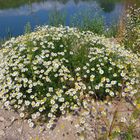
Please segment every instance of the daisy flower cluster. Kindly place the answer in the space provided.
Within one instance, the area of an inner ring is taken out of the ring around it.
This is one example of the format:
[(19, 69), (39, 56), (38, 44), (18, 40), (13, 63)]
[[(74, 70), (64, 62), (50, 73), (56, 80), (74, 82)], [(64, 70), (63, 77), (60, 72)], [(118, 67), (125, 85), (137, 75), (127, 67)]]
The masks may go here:
[(70, 111), (75, 111), (82, 107), (87, 108), (87, 97), (96, 97), (99, 99), (104, 99), (107, 95), (111, 97), (118, 96), (132, 96), (139, 91), (138, 87), (139, 81), (139, 74), (138, 70), (140, 62), (139, 57), (131, 52), (124, 49), (124, 47), (111, 41), (103, 36), (98, 36), (89, 31), (80, 32), (77, 28), (61, 27), (63, 26), (57, 27), (43, 26), (45, 27), (38, 27), (34, 32), (14, 38), (4, 43), (0, 52), (0, 98), (4, 107), (17, 110), (20, 114), (20, 118), (28, 118), (29, 127), (33, 127), (35, 122), (41, 118), (48, 121), (47, 125), (50, 129), (57, 117)]

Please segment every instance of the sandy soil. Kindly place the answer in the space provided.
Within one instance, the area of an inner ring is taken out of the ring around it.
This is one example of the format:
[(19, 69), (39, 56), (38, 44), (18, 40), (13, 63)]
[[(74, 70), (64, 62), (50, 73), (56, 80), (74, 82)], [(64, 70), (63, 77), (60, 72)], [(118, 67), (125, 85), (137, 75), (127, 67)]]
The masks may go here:
[[(129, 126), (129, 119), (128, 119), (131, 114), (132, 106), (128, 104), (124, 103), (120, 103), (120, 104), (115, 103), (114, 105), (108, 106), (109, 105), (104, 106), (103, 104), (102, 108), (100, 104), (96, 104), (95, 108), (100, 112), (100, 108), (102, 112), (102, 110), (106, 110), (108, 114), (107, 113), (107, 118), (104, 119), (108, 125), (106, 128), (105, 126), (101, 120), (94, 117), (94, 111), (93, 114), (93, 118), (86, 118), (87, 120), (87, 127), (91, 127), (90, 128), (87, 132), (88, 135), (85, 138), (78, 135), (77, 130), (80, 129), (76, 127), (78, 120), (79, 122), (79, 116), (69, 115), (65, 117), (60, 117), (58, 120), (56, 127), (52, 130), (47, 129), (46, 124), (45, 122), (42, 126), (39, 126), (39, 125), (34, 128), (30, 128), (27, 122), (27, 120), (23, 120), (19, 117), (18, 113), (11, 111), (3, 109), (0, 109), (0, 140), (97, 140), (95, 135), (98, 135), (99, 131), (95, 132), (96, 130), (101, 128), (103, 134), (106, 129), (108, 129), (110, 124), (111, 124), (116, 106), (120, 112), (118, 116), (125, 118)], [(140, 140), (140, 120), (137, 124), (137, 127), (136, 136), (134, 140)], [(124, 140), (124, 139), (120, 137), (121, 138), (115, 139), (118, 140)], [(90, 129), (92, 128), (94, 128), (94, 129)], [(119, 120), (114, 120), (117, 121)]]

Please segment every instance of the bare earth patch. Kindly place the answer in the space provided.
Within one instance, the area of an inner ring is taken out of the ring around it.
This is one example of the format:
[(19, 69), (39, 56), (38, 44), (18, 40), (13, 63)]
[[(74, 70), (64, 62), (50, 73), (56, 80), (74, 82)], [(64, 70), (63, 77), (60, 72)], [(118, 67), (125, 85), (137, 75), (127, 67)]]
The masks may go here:
[(62, 118), (60, 118), (54, 130), (50, 130), (46, 129), (45, 123), (43, 126), (37, 126), (34, 128), (30, 128), (26, 120), (21, 120), (18, 115), (17, 113), (5, 110), (0, 110), (0, 140), (36, 140), (36, 139), (43, 140), (63, 140), (69, 140), (73, 139), (74, 140), (78, 139), (75, 132), (75, 128), (72, 122), (69, 120)]
[[(0, 112), (0, 140), (99, 140), (97, 139), (104, 140), (104, 136), (109, 135), (118, 129), (117, 124), (122, 125), (122, 129), (124, 130), (129, 128), (132, 122), (136, 121), (136, 124), (135, 129), (133, 134), (134, 136), (134, 140), (139, 140), (140, 138), (140, 117), (136, 120), (132, 120), (131, 115), (132, 117), (132, 114), (133, 106), (128, 103), (124, 101), (115, 101), (111, 104), (94, 102), (89, 113), (87, 110), (82, 110), (77, 113), (77, 115), (68, 115), (64, 117), (60, 117), (57, 122), (55, 127), (53, 130), (49, 130), (46, 126), (45, 122), (42, 126), (38, 125), (34, 128), (30, 128), (27, 122), (27, 120), (23, 120), (19, 117), (18, 113), (12, 111), (1, 109)], [(121, 136), (120, 134), (115, 140), (124, 140), (123, 131)], [(122, 131), (121, 129), (117, 131)]]

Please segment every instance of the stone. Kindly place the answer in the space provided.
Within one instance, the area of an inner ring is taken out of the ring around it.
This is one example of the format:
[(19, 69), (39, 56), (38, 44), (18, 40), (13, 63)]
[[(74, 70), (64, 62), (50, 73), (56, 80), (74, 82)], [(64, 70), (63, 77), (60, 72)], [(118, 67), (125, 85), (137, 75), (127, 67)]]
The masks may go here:
[(0, 123), (0, 130), (5, 129), (5, 123), (1, 122)]
[(4, 117), (0, 117), (0, 122), (4, 122), (5, 121)]
[(21, 135), (23, 130), (22, 126), (21, 128), (18, 128), (17, 130), (20, 134)]
[(13, 122), (17, 119), (14, 117), (12, 117), (10, 118), (11, 122)]
[(0, 130), (0, 136), (4, 136), (5, 134), (6, 133), (2, 130)]

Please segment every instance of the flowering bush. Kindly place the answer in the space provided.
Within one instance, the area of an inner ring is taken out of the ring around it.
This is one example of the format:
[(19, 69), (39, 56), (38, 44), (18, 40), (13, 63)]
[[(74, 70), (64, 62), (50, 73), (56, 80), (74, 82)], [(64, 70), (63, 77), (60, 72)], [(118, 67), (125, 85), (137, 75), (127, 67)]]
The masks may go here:
[(13, 38), (5, 43), (0, 51), (0, 97), (3, 103), (3, 107), (12, 108), (20, 112), (20, 117), (26, 117), (28, 114), (31, 118), (28, 121), (31, 128), (36, 120), (40, 119), (40, 114), (43, 119), (49, 119), (48, 127), (51, 127), (57, 116), (71, 110), (76, 110), (82, 106), (86, 107), (86, 99), (90, 97), (97, 97), (97, 99), (103, 99), (107, 96), (113, 97), (116, 96), (132, 96), (139, 91), (138, 87), (139, 81), (139, 75), (138, 68), (140, 61), (136, 54), (124, 49), (124, 47), (102, 36), (97, 36), (90, 31), (82, 32), (75, 28), (63, 27), (51, 27), (45, 26), (43, 27), (38, 27), (36, 31), (17, 38)]

